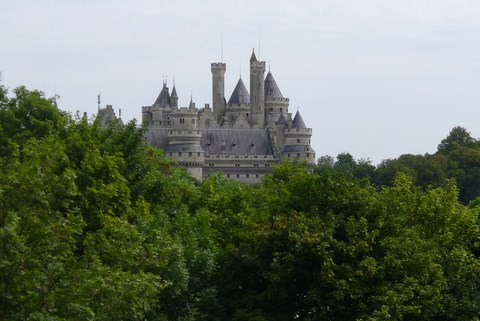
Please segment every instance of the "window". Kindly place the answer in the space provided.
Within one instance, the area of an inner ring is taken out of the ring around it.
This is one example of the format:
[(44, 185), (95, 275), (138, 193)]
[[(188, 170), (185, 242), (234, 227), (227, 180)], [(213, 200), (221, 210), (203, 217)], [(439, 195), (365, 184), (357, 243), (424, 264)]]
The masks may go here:
[(298, 152), (297, 157), (301, 158), (300, 157), (300, 154)]
[(195, 124), (195, 119), (192, 119), (191, 122), (193, 124)]
[(189, 152), (189, 157), (193, 156), (192, 155), (192, 152)]
[(239, 178), (239, 174), (236, 174), (236, 177)]
[(240, 167), (240, 164), (235, 164), (235, 167)]
[(185, 119), (184, 118), (180, 118), (180, 124), (184, 124), (185, 123)]
[(257, 179), (259, 176), (258, 174), (255, 175)]
[(182, 156), (182, 153), (181, 152), (177, 153), (180, 155), (178, 156)]
[(246, 178), (249, 178), (249, 174), (246, 174)]
[(300, 143), (300, 139), (298, 137), (297, 139), (297, 143)]
[(227, 174), (227, 178), (230, 178), (230, 174)]

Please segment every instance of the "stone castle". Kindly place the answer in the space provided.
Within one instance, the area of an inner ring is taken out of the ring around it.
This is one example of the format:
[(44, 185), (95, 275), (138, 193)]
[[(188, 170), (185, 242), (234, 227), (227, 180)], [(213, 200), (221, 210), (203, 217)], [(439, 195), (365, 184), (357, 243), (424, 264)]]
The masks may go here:
[(179, 107), (175, 84), (170, 92), (165, 81), (162, 90), (153, 105), (142, 107), (142, 122), (148, 124), (146, 135), (148, 143), (163, 150), (166, 156), (175, 160), (197, 179), (207, 177), (213, 172), (220, 171), (225, 177), (249, 183), (260, 182), (262, 176), (270, 171), (272, 165), (286, 159), (303, 161), (310, 165), (315, 165), (315, 153), (311, 146), (312, 129), (306, 126), (298, 110), (293, 118), (289, 110), (289, 99), (283, 96), (271, 72), (264, 77), (266, 61), (258, 61), (253, 51), (250, 60), (250, 94), (241, 77), (227, 102), (225, 98), (224, 76), (226, 69), (226, 63), (211, 63), (212, 81), (212, 106), (207, 104), (199, 110), (191, 99), (188, 107)]

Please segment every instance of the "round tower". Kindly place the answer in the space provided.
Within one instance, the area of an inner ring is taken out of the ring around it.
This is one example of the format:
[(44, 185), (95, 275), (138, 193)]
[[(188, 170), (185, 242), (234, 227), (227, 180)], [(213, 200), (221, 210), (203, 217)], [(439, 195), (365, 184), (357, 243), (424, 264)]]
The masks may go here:
[(201, 132), (198, 128), (198, 114), (196, 109), (183, 107), (178, 109), (174, 109), (170, 115), (170, 119), (171, 129), (169, 130), (167, 135), (168, 145), (166, 149), (166, 155), (178, 161), (181, 166), (185, 167), (190, 174), (195, 178), (200, 180), (202, 177), (202, 168), (204, 164), (204, 152), (200, 145), (201, 137)]
[(288, 115), (289, 99), (284, 97), (283, 96), (271, 72), (269, 71), (266, 77), (264, 82), (265, 104), (265, 115), (266, 123), (270, 123), (275, 122), (279, 119), (280, 115)]
[(312, 134), (312, 128), (307, 128), (298, 110), (292, 122), (291, 128), (286, 128), (284, 131), (284, 148), (282, 154), (282, 159), (296, 159), (304, 161), (311, 166), (315, 166), (315, 153), (312, 147), (310, 142)]
[(222, 118), (225, 114), (225, 97), (224, 80), (224, 76), (226, 69), (226, 63), (211, 63), (212, 81), (212, 107), (214, 115), (219, 125)]
[(264, 128), (265, 118), (265, 110), (264, 79), (265, 65), (265, 61), (258, 61), (253, 50), (250, 60), (250, 122), (253, 127), (260, 128)]

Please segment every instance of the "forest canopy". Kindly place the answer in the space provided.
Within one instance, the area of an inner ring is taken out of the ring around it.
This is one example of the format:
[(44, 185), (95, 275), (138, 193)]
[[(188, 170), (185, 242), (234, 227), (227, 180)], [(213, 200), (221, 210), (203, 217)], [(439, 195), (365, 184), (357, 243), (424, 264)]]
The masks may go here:
[(0, 320), (363, 320), (478, 320), (480, 308), (479, 214), (480, 144), (461, 127), (453, 129), (434, 155), (404, 155), (375, 167), (367, 161), (356, 161), (350, 154), (321, 158), (313, 171), (300, 162), (278, 163), (260, 185), (246, 185), (214, 175), (200, 182), (194, 180), (156, 149), (145, 144), (143, 128), (134, 122), (102, 128), (97, 122), (60, 111), (42, 92), (19, 87), (10, 96), (4, 87), (0, 85)]

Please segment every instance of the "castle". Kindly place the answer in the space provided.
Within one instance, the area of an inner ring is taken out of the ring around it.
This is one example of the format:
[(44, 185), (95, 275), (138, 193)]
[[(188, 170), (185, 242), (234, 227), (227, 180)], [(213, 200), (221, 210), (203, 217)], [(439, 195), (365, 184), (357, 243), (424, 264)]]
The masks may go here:
[(170, 92), (165, 81), (162, 90), (153, 105), (142, 107), (142, 122), (149, 124), (146, 135), (149, 144), (164, 150), (166, 156), (175, 160), (197, 179), (201, 179), (216, 171), (220, 171), (225, 177), (249, 183), (259, 183), (263, 175), (271, 170), (271, 165), (286, 159), (297, 159), (313, 166), (315, 162), (315, 153), (311, 146), (312, 128), (307, 128), (299, 112), (292, 118), (292, 114), (288, 112), (289, 100), (283, 96), (271, 72), (265, 77), (265, 61), (258, 61), (253, 50), (250, 60), (250, 94), (245, 86), (241, 76), (227, 103), (225, 98), (224, 79), (226, 63), (211, 63), (212, 81), (212, 107), (208, 104), (198, 110), (191, 99), (188, 107), (178, 107), (178, 99), (175, 84)]

